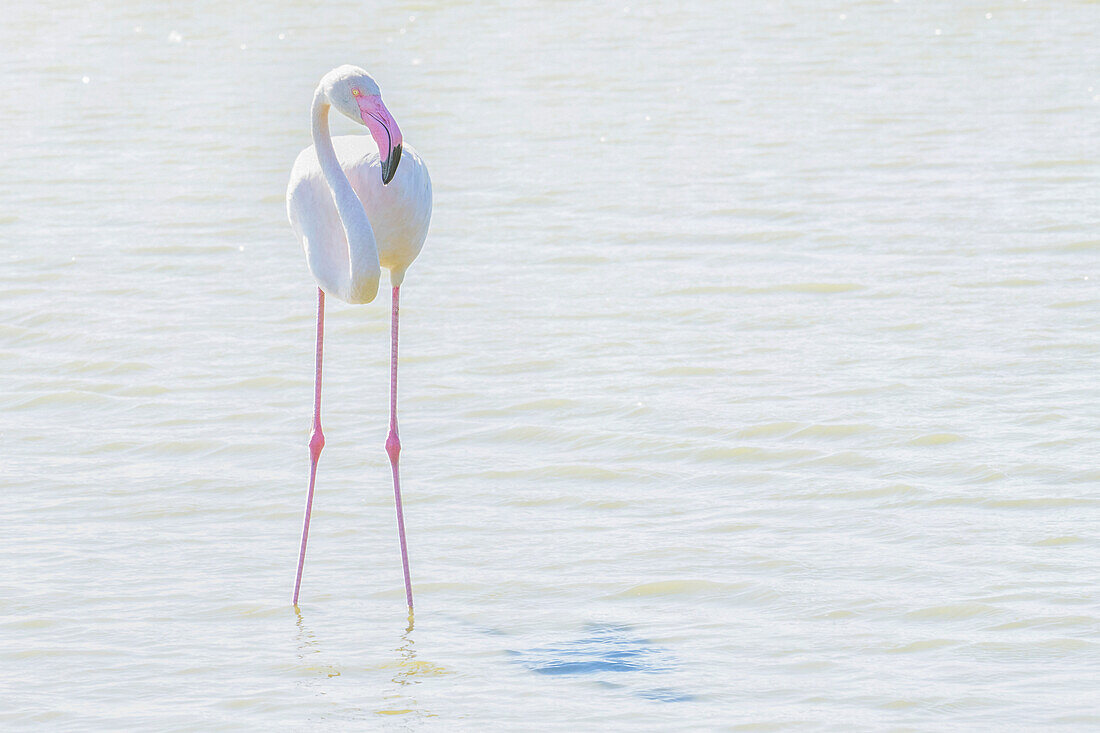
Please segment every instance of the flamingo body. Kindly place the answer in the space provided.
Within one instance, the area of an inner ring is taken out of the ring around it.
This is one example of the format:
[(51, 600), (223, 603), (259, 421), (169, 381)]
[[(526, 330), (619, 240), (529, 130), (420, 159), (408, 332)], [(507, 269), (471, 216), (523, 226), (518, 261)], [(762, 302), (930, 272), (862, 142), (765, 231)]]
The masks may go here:
[[(390, 184), (382, 184), (379, 151), (369, 136), (335, 136), (332, 141), (340, 166), (365, 210), (376, 242), (379, 265), (389, 270), (393, 285), (400, 285), (406, 270), (421, 251), (428, 231), (432, 206), (431, 181), (425, 164), (413, 146), (404, 146), (401, 161)], [(293, 166), (287, 191), (287, 209), (290, 222), (304, 249), (310, 270), (322, 290), (349, 303), (365, 303), (356, 279), (370, 276), (353, 267), (344, 227), (318, 160), (315, 146), (310, 146), (300, 153)]]

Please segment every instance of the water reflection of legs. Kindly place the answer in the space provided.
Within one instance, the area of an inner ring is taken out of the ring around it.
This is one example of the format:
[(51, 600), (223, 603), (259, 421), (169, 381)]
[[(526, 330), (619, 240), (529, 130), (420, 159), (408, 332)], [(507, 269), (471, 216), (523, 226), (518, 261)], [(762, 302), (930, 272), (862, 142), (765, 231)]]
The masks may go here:
[(407, 627), (400, 636), (399, 644), (394, 650), (397, 654), (394, 664), (396, 671), (391, 681), (395, 687), (385, 698), (387, 709), (377, 711), (383, 715), (411, 715), (417, 718), (432, 717), (431, 714), (419, 709), (416, 701), (411, 695), (412, 691), (411, 686), (421, 683), (417, 676), (427, 668), (435, 669), (430, 665), (423, 665), (418, 661), (412, 634), (414, 627), (414, 616), (410, 608)]
[(311, 630), (307, 629), (299, 607), (294, 606), (294, 610), (296, 617), (296, 625), (298, 629), (298, 639), (299, 659), (304, 661), (306, 655), (319, 652), (315, 636)]
[[(299, 608), (295, 605), (294, 610), (296, 617), (296, 625), (298, 629), (298, 659), (303, 672), (319, 672), (330, 678), (340, 676), (339, 670), (327, 664), (321, 664), (309, 659), (314, 655), (323, 653), (321, 649), (315, 635), (307, 625)], [(313, 675), (307, 675), (307, 679), (313, 677)]]
[(392, 681), (401, 686), (411, 684), (410, 678), (416, 673), (416, 654), (414, 648), (414, 642), (411, 635), (414, 628), (414, 614), (410, 608), (408, 616), (408, 624), (405, 630), (401, 635), (401, 642), (396, 650), (400, 656), (399, 671)]

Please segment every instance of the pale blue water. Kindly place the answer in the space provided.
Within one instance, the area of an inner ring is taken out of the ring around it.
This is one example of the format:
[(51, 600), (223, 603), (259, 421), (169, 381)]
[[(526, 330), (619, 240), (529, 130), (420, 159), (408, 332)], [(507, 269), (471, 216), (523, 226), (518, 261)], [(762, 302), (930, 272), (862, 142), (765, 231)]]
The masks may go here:
[[(419, 3), (407, 6), (187, 3), (15, 4), (0, 25), (0, 258), (0, 486), (0, 728), (50, 730), (916, 730), (1093, 729), (1100, 721), (1098, 396), (1100, 140), (1100, 4), (911, 2), (647, 5)], [(324, 448), (300, 610), (289, 605), (307, 473), (315, 290), (285, 218), (283, 195), (291, 161), (309, 142), (309, 99), (322, 73), (349, 61), (374, 73), (405, 136), (428, 160), (436, 192), (432, 231), (402, 293), (402, 453), (416, 620), (406, 619), (386, 453), (388, 302), (328, 310)]]

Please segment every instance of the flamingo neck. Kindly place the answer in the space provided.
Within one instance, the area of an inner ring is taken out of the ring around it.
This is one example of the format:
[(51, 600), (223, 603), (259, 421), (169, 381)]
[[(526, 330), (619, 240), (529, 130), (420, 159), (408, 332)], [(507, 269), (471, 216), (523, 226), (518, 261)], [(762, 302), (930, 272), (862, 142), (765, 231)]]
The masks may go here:
[(372, 301), (377, 293), (380, 276), (380, 267), (376, 241), (371, 225), (361, 202), (352, 187), (338, 160), (332, 142), (328, 121), (330, 104), (323, 88), (317, 87), (312, 106), (312, 138), (320, 167), (332, 194), (347, 240), (350, 270), (347, 274), (349, 279), (347, 292), (341, 294), (344, 299), (353, 303), (364, 303)]

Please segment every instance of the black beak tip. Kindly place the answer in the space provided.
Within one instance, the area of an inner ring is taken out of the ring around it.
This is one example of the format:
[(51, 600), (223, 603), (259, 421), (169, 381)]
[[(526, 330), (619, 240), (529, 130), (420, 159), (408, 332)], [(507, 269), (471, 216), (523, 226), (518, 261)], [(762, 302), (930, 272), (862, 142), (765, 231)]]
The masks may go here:
[(396, 172), (400, 159), (402, 150), (401, 145), (397, 145), (393, 149), (387, 161), (382, 166), (382, 179), (383, 185), (388, 184), (393, 178)]

